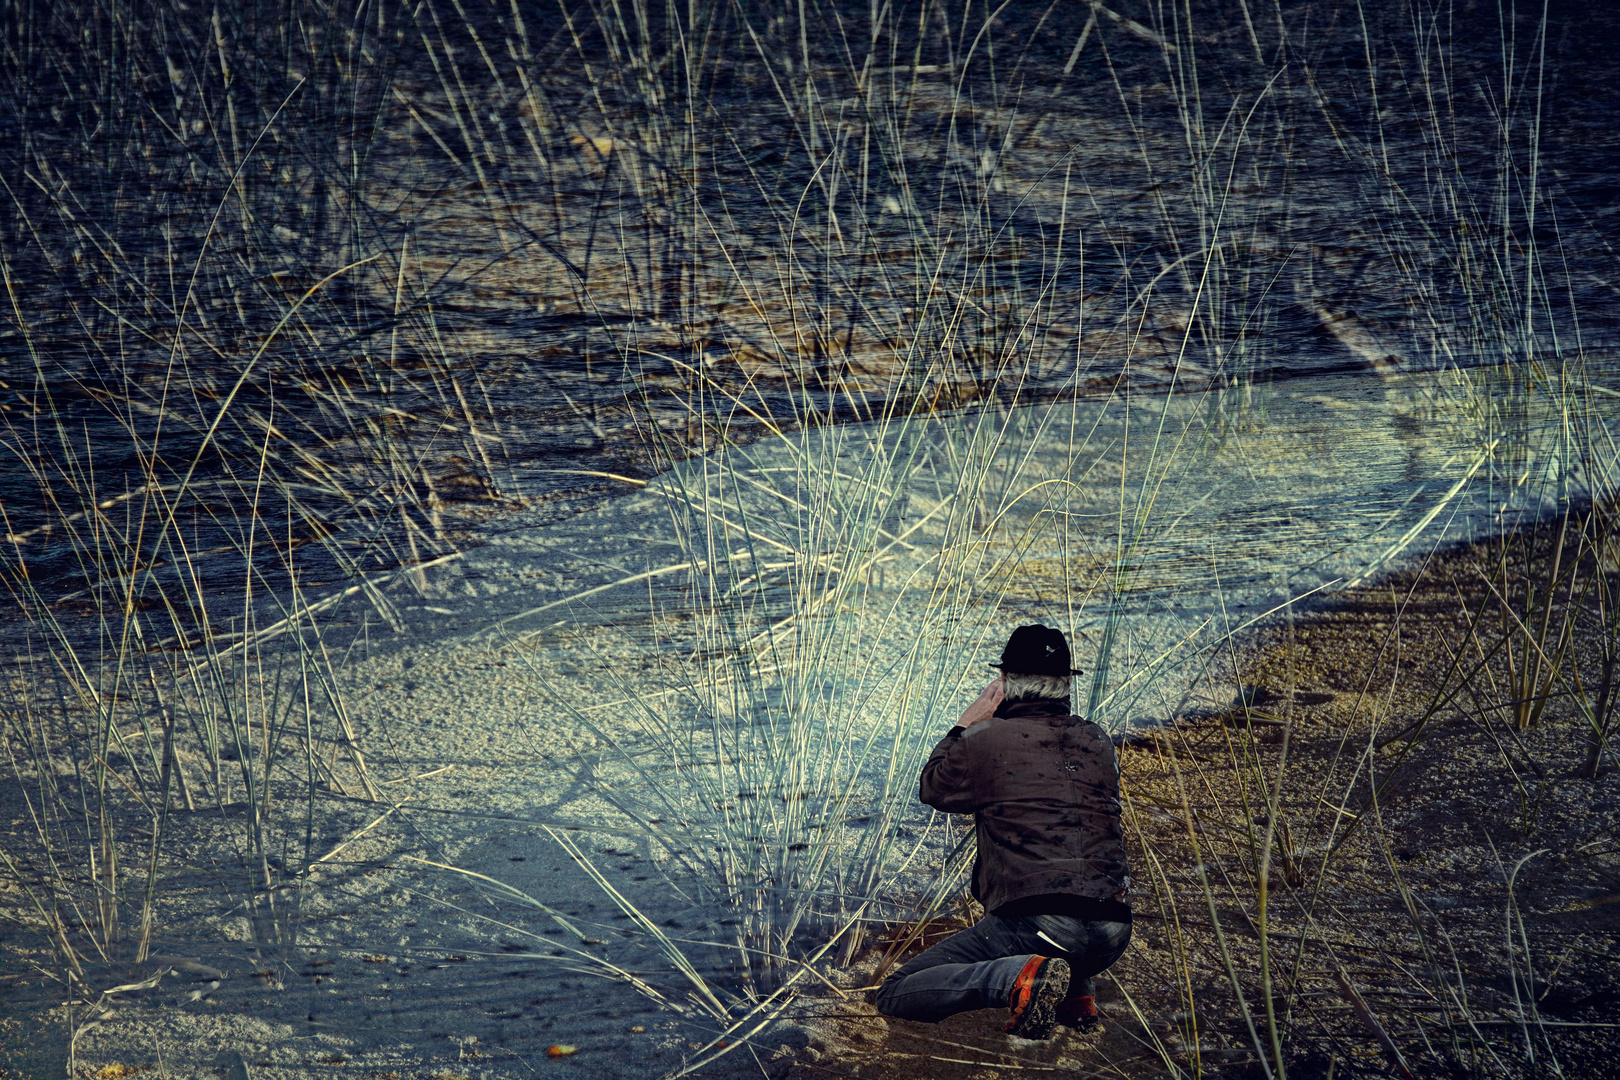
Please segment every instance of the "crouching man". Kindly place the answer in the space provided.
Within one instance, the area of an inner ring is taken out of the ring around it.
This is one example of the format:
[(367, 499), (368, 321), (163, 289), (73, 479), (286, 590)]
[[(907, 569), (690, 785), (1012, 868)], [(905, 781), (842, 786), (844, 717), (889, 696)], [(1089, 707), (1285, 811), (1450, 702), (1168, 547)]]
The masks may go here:
[(1070, 651), (1061, 631), (1038, 625), (1019, 627), (1008, 640), (994, 679), (935, 748), (921, 773), (920, 800), (941, 811), (975, 815), (977, 854), (970, 889), (987, 913), (981, 921), (917, 956), (888, 976), (876, 996), (877, 1009), (886, 1015), (932, 1023), (969, 1009), (1008, 1008), (1007, 1032), (1029, 1039), (1046, 1039), (1058, 1023), (1084, 1030), (1098, 1023), (1091, 977), (1105, 970), (1123, 954), (1130, 937), (1129, 879), (1123, 841), (1117, 760), (1109, 737), (1095, 724), (1072, 715)]

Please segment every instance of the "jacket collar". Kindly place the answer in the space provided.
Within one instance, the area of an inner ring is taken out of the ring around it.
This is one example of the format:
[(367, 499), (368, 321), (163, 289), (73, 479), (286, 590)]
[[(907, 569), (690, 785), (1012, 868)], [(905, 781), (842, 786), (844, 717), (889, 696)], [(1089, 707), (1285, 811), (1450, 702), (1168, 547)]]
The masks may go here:
[(1065, 698), (1060, 700), (1043, 699), (1027, 700), (1010, 703), (1003, 701), (993, 715), (998, 718), (1012, 718), (1066, 716), (1071, 714), (1070, 699)]

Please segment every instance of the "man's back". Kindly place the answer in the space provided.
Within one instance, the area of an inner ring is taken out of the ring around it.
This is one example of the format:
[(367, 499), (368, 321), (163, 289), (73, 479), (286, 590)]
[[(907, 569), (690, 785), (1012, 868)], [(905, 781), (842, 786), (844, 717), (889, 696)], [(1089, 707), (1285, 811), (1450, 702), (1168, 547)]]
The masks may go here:
[(919, 796), (924, 803), (946, 812), (975, 814), (978, 848), (972, 891), (988, 911), (1030, 896), (1061, 894), (1099, 900), (1125, 900), (1129, 887), (1121, 824), (1116, 757), (1110, 739), (1096, 724), (1068, 715), (1058, 702), (1037, 700), (1002, 705), (996, 717), (963, 731), (955, 729), (936, 747), (922, 773)]

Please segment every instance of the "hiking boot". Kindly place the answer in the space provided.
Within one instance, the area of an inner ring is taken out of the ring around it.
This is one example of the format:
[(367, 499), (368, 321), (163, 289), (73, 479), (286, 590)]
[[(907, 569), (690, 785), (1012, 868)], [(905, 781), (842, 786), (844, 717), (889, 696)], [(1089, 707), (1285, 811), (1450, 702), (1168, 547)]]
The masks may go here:
[(1050, 1036), (1057, 1022), (1056, 1006), (1066, 996), (1070, 975), (1069, 965), (1062, 959), (1033, 956), (1026, 964), (1016, 979), (1009, 997), (1010, 1019), (1003, 1028), (1009, 1034), (1026, 1039), (1041, 1040)]
[(1085, 1034), (1094, 1031), (1100, 1027), (1101, 1020), (1093, 995), (1080, 995), (1066, 998), (1056, 1006), (1056, 1023)]

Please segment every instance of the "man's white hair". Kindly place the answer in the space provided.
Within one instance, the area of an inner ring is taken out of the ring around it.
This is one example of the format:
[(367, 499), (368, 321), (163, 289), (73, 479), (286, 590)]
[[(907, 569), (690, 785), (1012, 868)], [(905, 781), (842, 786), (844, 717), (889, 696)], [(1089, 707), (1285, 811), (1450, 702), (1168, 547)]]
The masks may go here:
[(1069, 676), (1017, 673), (1006, 670), (1003, 674), (1004, 682), (1004, 701), (1011, 702), (1034, 700), (1062, 700), (1071, 697)]

